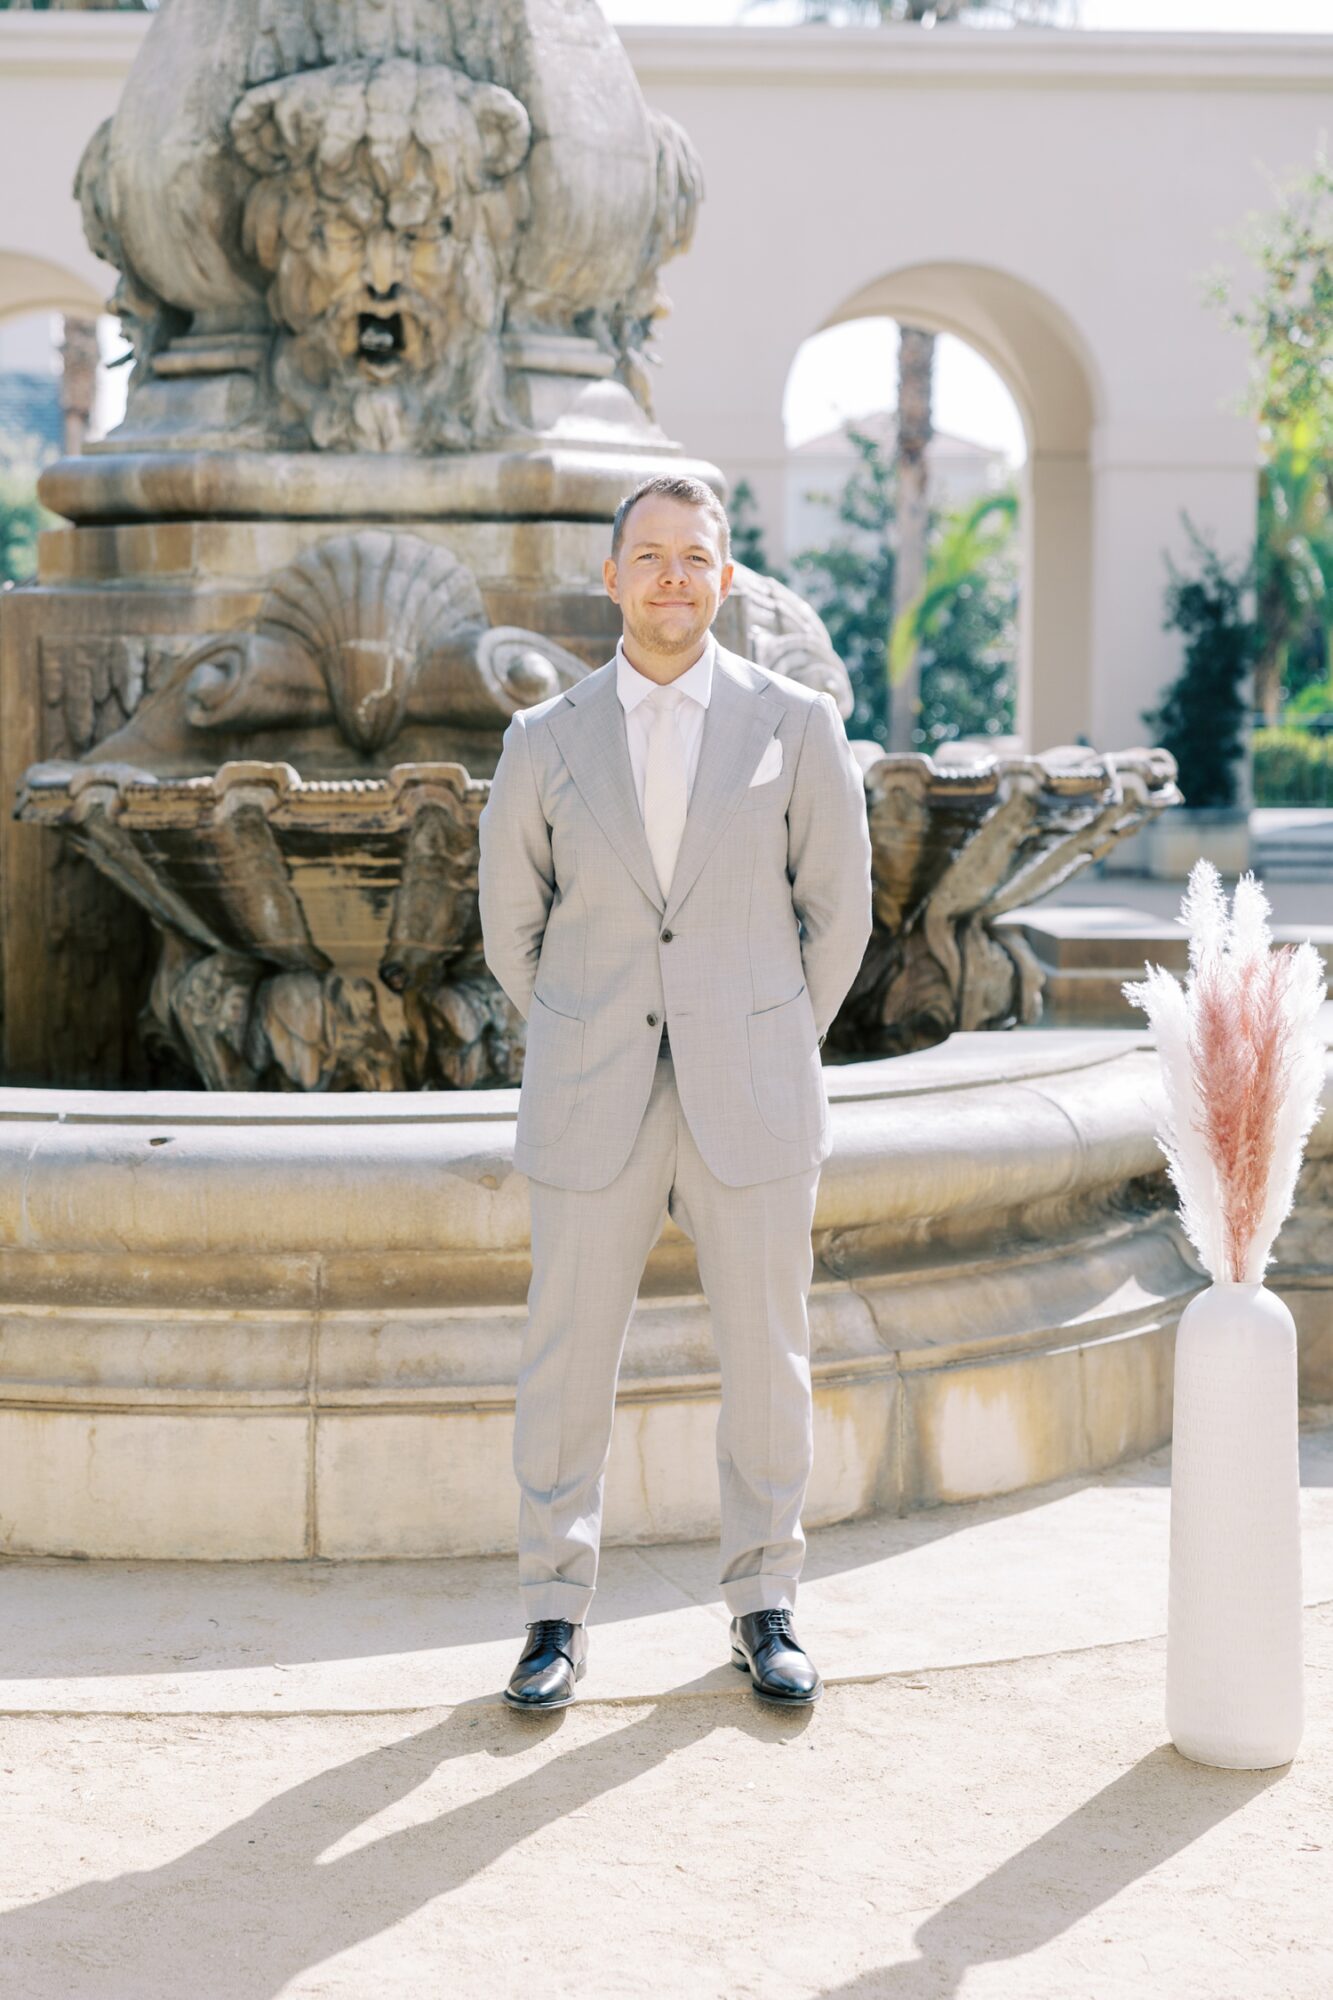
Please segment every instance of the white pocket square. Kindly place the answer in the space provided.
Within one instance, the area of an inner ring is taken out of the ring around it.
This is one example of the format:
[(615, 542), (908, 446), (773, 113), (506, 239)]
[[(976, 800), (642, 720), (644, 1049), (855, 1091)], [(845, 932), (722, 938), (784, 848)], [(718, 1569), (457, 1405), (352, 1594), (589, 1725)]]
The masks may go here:
[(756, 770), (749, 781), (749, 788), (768, 782), (780, 775), (782, 768), (782, 744), (775, 736), (768, 744)]

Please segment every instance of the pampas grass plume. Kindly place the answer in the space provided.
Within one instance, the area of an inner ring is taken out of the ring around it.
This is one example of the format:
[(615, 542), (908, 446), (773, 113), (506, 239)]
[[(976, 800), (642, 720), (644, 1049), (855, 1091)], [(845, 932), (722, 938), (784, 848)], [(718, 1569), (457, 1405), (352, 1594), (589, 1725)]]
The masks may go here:
[(1160, 966), (1145, 964), (1145, 980), (1121, 985), (1126, 999), (1146, 1013), (1156, 1036), (1163, 1092), (1157, 1137), (1179, 1198), (1182, 1225), (1214, 1282), (1261, 1283), (1279, 1230), (1290, 1211), (1304, 1147), (1320, 1111), (1326, 1055), (1318, 1018), (1327, 990), (1319, 955), (1311, 943), (1273, 947), (1266, 894), (1251, 871), (1239, 877), (1230, 911), (1216, 866), (1200, 857), (1190, 874), (1179, 918), (1189, 937), (1189, 968), (1183, 986)]

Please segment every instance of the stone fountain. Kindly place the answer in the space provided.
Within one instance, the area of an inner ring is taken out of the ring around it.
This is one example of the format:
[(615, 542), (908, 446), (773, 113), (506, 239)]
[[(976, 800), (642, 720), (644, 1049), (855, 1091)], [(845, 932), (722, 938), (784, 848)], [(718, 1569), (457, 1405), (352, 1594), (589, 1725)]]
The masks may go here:
[[(89, 242), (121, 274), (112, 301), (134, 344), (127, 414), (114, 435), (44, 475), (42, 497), (72, 524), (45, 539), (39, 587), (11, 606), (7, 774), (26, 824), (61, 829), (62, 842), (17, 833), (8, 866), (6, 1073), (40, 1083), (202, 1083), (212, 1089), (386, 1089), (514, 1084), (522, 1071), (522, 1027), (482, 961), (475, 898), (476, 821), (510, 714), (567, 686), (613, 650), (618, 619), (599, 582), (610, 513), (642, 473), (685, 464), (723, 488), (715, 468), (685, 459), (652, 419), (649, 358), (663, 263), (689, 244), (703, 177), (687, 135), (644, 103), (622, 48), (591, 0), (512, 0), (486, 7), (384, 0), (174, 0), (149, 33), (117, 113), (92, 136), (76, 179)], [(877, 862), (877, 934), (863, 974), (828, 1045), (833, 1060), (909, 1050), (967, 1028), (1035, 1020), (1042, 975), (1017, 931), (994, 928), (1005, 909), (1052, 888), (1177, 797), (1162, 753), (1010, 759), (963, 774), (863, 747)], [(852, 706), (848, 680), (816, 615), (779, 583), (743, 570), (718, 627), (723, 642)]]
[[(107, 1555), (406, 1554), (502, 1547), (513, 1537), (507, 1440), (526, 1274), (526, 1192), (510, 1156), (523, 1027), (483, 964), (476, 910), (477, 820), (508, 718), (608, 658), (619, 626), (600, 579), (615, 504), (644, 473), (680, 467), (724, 486), (717, 469), (686, 457), (654, 421), (649, 373), (663, 264), (689, 246), (703, 175), (686, 134), (645, 104), (622, 48), (592, 0), (175, 0), (152, 21), (116, 114), (91, 137), (75, 183), (90, 244), (121, 275), (111, 301), (134, 346), (126, 419), (113, 435), (43, 474), (41, 497), (66, 523), (43, 538), (37, 584), (7, 594), (0, 636), (4, 780), (17, 817), (3, 828), (5, 1077), (0, 1103), (0, 1547)], [(1163, 1435), (1171, 1326), (1198, 1279), (1183, 1248), (1137, 1086), (1150, 1060), (1143, 1037), (991, 1036), (1040, 1016), (1041, 971), (1005, 912), (1049, 892), (1177, 798), (1169, 756), (1066, 749), (948, 769), (860, 744), (875, 857), (876, 933), (829, 1043), (836, 1148), (821, 1191), (813, 1316), (820, 1452), (810, 1519), (1004, 1488), (1143, 1448)], [(627, 1357), (608, 1523), (622, 1537), (710, 1531), (715, 1365), (689, 1246), (669, 1224), (651, 1262)], [(781, 584), (743, 569), (717, 626), (722, 642), (851, 706), (847, 677), (817, 616)]]

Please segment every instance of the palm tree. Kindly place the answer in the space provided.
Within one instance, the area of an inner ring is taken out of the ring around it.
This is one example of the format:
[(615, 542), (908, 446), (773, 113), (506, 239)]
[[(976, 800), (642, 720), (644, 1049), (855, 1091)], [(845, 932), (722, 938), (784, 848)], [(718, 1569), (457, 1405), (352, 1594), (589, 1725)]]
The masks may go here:
[(906, 590), (895, 576), (894, 601), (898, 607), (889, 638), (888, 661), (891, 688), (900, 681), (923, 641), (929, 638), (962, 590), (978, 588), (987, 564), (1011, 544), (1019, 508), (1014, 491), (984, 494), (947, 516), (931, 549), (925, 572), (913, 591)]
[[(928, 512), (925, 453), (932, 433), (934, 332), (904, 325), (900, 328), (897, 447), (897, 559), (895, 581), (895, 618), (918, 596), (926, 579)], [(972, 18), (978, 26), (1076, 25), (1079, 0), (800, 0), (802, 17), (807, 24), (862, 23), (918, 25), (926, 30)], [(900, 625), (900, 650), (890, 676), (890, 748), (910, 751), (920, 705), (920, 659), (916, 643), (905, 656), (901, 649), (901, 635), (912, 628)], [(747, 0), (752, 7), (764, 0)]]
[(1321, 629), (1329, 683), (1333, 686), (1333, 506), (1330, 501), (1331, 465), (1295, 438), (1288, 437), (1260, 470), (1256, 559), (1257, 620), (1260, 644), (1255, 664), (1253, 700), (1268, 726), (1277, 724), (1288, 681), (1288, 659), (1297, 643), (1315, 626)]

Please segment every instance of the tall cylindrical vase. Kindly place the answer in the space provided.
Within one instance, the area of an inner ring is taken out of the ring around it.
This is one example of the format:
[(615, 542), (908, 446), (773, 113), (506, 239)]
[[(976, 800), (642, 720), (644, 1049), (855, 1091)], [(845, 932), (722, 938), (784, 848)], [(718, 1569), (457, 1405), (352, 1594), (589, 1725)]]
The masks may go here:
[(1207, 1765), (1260, 1770), (1286, 1763), (1295, 1755), (1303, 1732), (1303, 1672), (1296, 1330), (1288, 1307), (1261, 1283), (1216, 1282), (1190, 1300), (1178, 1324), (1175, 1348), (1166, 1711), (1168, 1732), (1181, 1754)]

